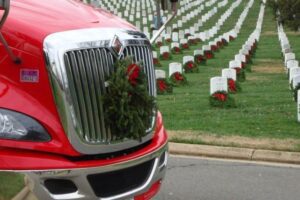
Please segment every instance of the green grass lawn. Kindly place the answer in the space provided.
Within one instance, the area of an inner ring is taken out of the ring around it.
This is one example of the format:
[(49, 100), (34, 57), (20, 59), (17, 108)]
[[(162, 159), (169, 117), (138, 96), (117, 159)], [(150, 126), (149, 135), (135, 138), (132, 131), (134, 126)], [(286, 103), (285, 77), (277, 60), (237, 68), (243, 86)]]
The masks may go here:
[(17, 194), (24, 186), (24, 179), (23, 175), (14, 173), (6, 172), (0, 172), (0, 200), (9, 200)]
[[(241, 84), (243, 90), (240, 94), (233, 95), (237, 103), (238, 107), (234, 109), (222, 109), (210, 107), (208, 102), (209, 92), (209, 79), (214, 76), (221, 76), (221, 68), (227, 68), (230, 60), (234, 59), (234, 56), (242, 46), (255, 27), (260, 7), (260, 1), (256, 1), (253, 7), (252, 7), (237, 39), (218, 52), (213, 60), (208, 61), (207, 66), (200, 66), (200, 73), (196, 74), (185, 74), (189, 82), (188, 86), (174, 88), (173, 94), (169, 95), (163, 95), (158, 97), (159, 109), (163, 112), (165, 127), (170, 130), (194, 130), (219, 135), (237, 135), (251, 137), (292, 138), (300, 138), (300, 124), (296, 122), (296, 103), (292, 100), (292, 96), (288, 88), (288, 83), (281, 59), (280, 48), (278, 40), (276, 24), (269, 8), (266, 9), (262, 34), (252, 67), (253, 73), (247, 73), (247, 81)], [(243, 3), (237, 8), (225, 23), (220, 32), (221, 33), (226, 32), (233, 28), (238, 18), (248, 1), (243, 1)], [(290, 39), (294, 48), (294, 52), (300, 57), (300, 45), (293, 45), (293, 44), (300, 44), (299, 35), (293, 35)], [(163, 66), (162, 69), (167, 70), (170, 62), (182, 62), (183, 55), (173, 56), (172, 61), (162, 62)], [(222, 12), (212, 18), (204, 25), (203, 30), (209, 28), (216, 23)], [(184, 55), (193, 55), (193, 49), (201, 48), (201, 44), (184, 53)]]

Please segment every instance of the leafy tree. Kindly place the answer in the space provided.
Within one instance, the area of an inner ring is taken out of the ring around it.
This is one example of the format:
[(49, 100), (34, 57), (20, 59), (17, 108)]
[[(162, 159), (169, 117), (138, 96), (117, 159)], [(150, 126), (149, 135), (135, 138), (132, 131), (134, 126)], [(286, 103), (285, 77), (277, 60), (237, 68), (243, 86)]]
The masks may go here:
[(280, 23), (287, 26), (296, 31), (298, 31), (300, 27), (300, 0), (269, 0), (268, 2), (269, 6), (273, 9), (274, 13), (274, 14)]

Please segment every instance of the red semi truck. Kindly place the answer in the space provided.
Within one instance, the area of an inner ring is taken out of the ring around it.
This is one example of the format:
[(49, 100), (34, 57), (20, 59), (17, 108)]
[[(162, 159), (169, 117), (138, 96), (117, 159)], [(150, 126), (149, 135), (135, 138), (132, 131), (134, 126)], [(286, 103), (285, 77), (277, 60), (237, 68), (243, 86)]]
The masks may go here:
[(151, 117), (152, 122), (141, 139), (127, 139), (119, 140), (105, 123), (103, 112), (105, 108), (100, 96), (105, 93), (105, 85), (104, 74), (108, 76), (112, 74), (116, 61), (129, 56), (133, 58), (135, 62), (143, 62), (150, 96), (156, 97), (156, 85), (151, 46), (147, 37), (130, 24), (123, 20), (105, 11), (74, 0), (0, 0), (0, 15), (2, 19), (0, 25), (0, 158), (0, 170), (23, 172), (28, 175), (31, 188), (39, 199), (149, 199), (157, 193), (166, 170), (167, 158), (167, 137), (159, 111), (154, 111)]

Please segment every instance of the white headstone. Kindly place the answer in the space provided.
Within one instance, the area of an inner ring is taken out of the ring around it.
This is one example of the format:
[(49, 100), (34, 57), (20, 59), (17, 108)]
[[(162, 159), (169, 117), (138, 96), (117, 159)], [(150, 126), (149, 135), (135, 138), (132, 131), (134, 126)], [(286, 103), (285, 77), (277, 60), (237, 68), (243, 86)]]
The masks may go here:
[(246, 56), (243, 54), (239, 54), (235, 55), (235, 60), (240, 61), (245, 63), (246, 61)]
[(179, 41), (179, 36), (177, 32), (173, 32), (172, 35), (172, 41), (177, 42)]
[(179, 39), (183, 39), (185, 37), (184, 32), (183, 30), (179, 30)]
[(228, 92), (228, 87), (227, 78), (223, 77), (214, 77), (210, 79), (210, 93), (211, 95), (218, 91), (224, 91)]
[(164, 38), (166, 39), (164, 40), (170, 39), (171, 39), (171, 38), (170, 34), (165, 34)]
[(155, 70), (156, 79), (165, 79), (166, 77), (166, 72), (163, 70)]
[(156, 39), (156, 43), (161, 42), (162, 44), (162, 38), (160, 37)]
[(241, 68), (241, 66), (240, 62), (236, 61), (237, 60), (233, 60), (229, 62), (229, 68), (233, 69), (234, 68)]
[(169, 68), (169, 78), (173, 73), (178, 72), (182, 73), (182, 64), (180, 63), (170, 63)]
[(157, 59), (158, 58), (157, 53), (156, 51), (151, 52), (153, 53), (153, 58)]
[(160, 48), (160, 53), (161, 55), (166, 52), (170, 52), (169, 46), (163, 46), (161, 47)]
[(203, 50), (194, 50), (194, 56), (197, 55), (204, 55), (204, 54)]
[(284, 55), (285, 61), (285, 65), (286, 65), (288, 60), (295, 60), (295, 54), (293, 53), (287, 53)]
[(188, 42), (188, 40), (186, 39), (180, 39), (180, 44), (187, 44)]
[(293, 78), (293, 83), (292, 88), (295, 89), (296, 88), (299, 83), (300, 85), (300, 75), (298, 75)]
[(183, 65), (186, 64), (186, 63), (191, 61), (194, 62), (194, 57), (192, 56), (184, 56), (183, 59)]
[(298, 90), (298, 96), (297, 94), (298, 100), (297, 104), (298, 104), (297, 108), (298, 116), (298, 122), (300, 122), (300, 90)]
[(132, 15), (129, 16), (129, 21), (133, 22), (134, 20), (134, 16)]
[(182, 25), (182, 20), (178, 20), (177, 24), (178, 26), (178, 28), (182, 28), (183, 24)]
[(178, 42), (174, 42), (172, 43), (171, 44), (171, 48), (172, 50), (175, 46), (176, 47), (180, 48), (180, 44)]
[(228, 79), (234, 79), (232, 80), (236, 81), (236, 70), (232, 69), (229, 69), (225, 68), (227, 69), (222, 69), (222, 77), (224, 77)]
[(202, 47), (203, 51), (210, 51), (211, 49), (212, 48), (208, 45), (203, 45)]
[(147, 18), (143, 18), (143, 24), (146, 25), (148, 23)]
[(300, 68), (298, 67), (297, 67), (290, 68), (290, 69), (289, 73), (290, 71), (289, 76), (289, 82), (291, 83), (294, 77), (298, 75), (300, 75)]
[(287, 67), (286, 65), (287, 69), (289, 69), (293, 67), (299, 67), (299, 62), (296, 60), (288, 60), (287, 63)]

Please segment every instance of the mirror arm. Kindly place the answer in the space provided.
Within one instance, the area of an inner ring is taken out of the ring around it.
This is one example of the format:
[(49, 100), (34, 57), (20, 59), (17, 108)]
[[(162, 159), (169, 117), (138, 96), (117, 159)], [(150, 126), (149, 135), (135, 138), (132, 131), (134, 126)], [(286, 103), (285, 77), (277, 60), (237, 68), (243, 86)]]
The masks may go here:
[[(0, 39), (0, 43), (2, 43), (9, 56), (15, 64), (21, 64), (21, 59), (14, 54), (9, 46), (2, 33), (0, 32)], [(4, 13), (2, 18), (0, 22), (0, 31), (1, 31), (2, 28), (8, 16), (10, 7), (10, 0), (1, 0), (5, 2), (3, 2)]]
[(21, 59), (15, 55), (9, 47), (9, 46), (6, 41), (1, 32), (0, 33), (0, 43), (2, 43), (3, 44), (5, 49), (7, 52), (10, 58), (12, 59), (15, 64), (21, 64)]
[(176, 15), (175, 11), (172, 16), (166, 21), (166, 23), (161, 26), (161, 27), (150, 40), (150, 43), (153, 44), (160, 35), (166, 28), (175, 17)]

